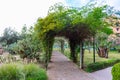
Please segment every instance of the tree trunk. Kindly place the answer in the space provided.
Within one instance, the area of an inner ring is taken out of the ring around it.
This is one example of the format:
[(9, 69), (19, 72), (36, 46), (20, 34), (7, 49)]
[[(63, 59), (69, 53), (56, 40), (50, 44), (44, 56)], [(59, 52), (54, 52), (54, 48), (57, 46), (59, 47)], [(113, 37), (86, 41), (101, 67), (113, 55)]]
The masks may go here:
[(61, 52), (64, 53), (64, 40), (62, 40), (60, 41), (61, 45)]
[(93, 63), (95, 63), (95, 37), (93, 37)]
[(49, 63), (51, 59), (52, 53), (53, 48), (54, 38), (48, 38), (48, 40), (47, 40), (43, 43), (45, 54), (45, 58), (46, 56), (45, 61), (45, 65), (47, 71), (48, 63)]
[(70, 54), (70, 59), (72, 59), (74, 63), (77, 63), (77, 54), (75, 50), (77, 46), (77, 44), (71, 40), (69, 40), (70, 46), (71, 56)]
[(80, 68), (83, 69), (84, 67), (84, 51), (83, 46), (83, 42), (81, 42), (80, 45)]
[(88, 44), (88, 49), (89, 53), (91, 53), (90, 46), (90, 41)]
[(108, 48), (104, 47), (105, 46), (100, 46), (98, 49), (98, 54), (99, 56), (104, 58), (108, 58)]
[(49, 61), (48, 57), (49, 58), (48, 50), (47, 52), (46, 50), (45, 55), (45, 65), (46, 71), (48, 66)]

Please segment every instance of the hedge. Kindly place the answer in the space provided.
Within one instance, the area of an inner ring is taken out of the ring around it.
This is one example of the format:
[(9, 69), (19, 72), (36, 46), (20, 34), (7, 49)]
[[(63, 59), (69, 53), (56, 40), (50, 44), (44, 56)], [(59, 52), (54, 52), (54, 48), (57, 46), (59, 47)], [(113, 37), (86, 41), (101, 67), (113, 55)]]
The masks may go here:
[(115, 64), (112, 69), (112, 75), (113, 79), (111, 80), (120, 80), (120, 63), (116, 64)]
[(47, 75), (45, 71), (46, 70), (41, 69), (38, 65), (34, 64), (27, 64), (25, 65), (13, 63), (8, 63), (10, 64), (3, 64), (0, 68), (0, 80), (47, 80)]
[(111, 60), (99, 62), (88, 64), (86, 68), (84, 70), (88, 72), (92, 72), (106, 68), (110, 66), (112, 66), (117, 63), (120, 62), (120, 59), (113, 59)]

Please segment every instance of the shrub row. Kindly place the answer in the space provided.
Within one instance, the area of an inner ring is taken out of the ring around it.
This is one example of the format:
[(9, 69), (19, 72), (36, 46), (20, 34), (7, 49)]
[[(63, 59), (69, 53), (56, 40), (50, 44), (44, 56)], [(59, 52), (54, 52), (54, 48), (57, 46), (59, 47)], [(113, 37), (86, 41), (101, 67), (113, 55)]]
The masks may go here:
[(84, 70), (88, 72), (92, 72), (102, 69), (106, 68), (110, 66), (112, 66), (117, 63), (120, 62), (120, 59), (114, 59), (110, 60), (101, 62), (92, 63), (87, 65), (87, 66)]
[(120, 80), (120, 63), (116, 64), (115, 64), (112, 69), (112, 75), (113, 79), (111, 80)]
[(0, 68), (0, 80), (47, 80), (47, 76), (45, 70), (41, 69), (38, 65), (32, 64), (20, 65), (22, 64), (9, 63), (11, 64), (3, 64)]

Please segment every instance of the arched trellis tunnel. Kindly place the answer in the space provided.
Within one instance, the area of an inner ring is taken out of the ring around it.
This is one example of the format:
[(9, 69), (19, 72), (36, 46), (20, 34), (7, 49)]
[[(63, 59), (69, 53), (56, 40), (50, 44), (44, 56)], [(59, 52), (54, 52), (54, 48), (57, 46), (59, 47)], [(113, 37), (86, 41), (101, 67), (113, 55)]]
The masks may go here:
[(66, 46), (66, 41), (67, 43), (68, 44), (68, 42), (66, 38), (64, 37), (56, 37), (53, 39), (55, 39), (54, 43), (54, 47), (57, 48), (59, 47), (61, 52), (64, 53), (65, 48), (69, 46), (67, 45)]
[(72, 61), (76, 63), (77, 61), (77, 54), (76, 50), (79, 45), (80, 47), (80, 57), (81, 55), (80, 60), (80, 68), (83, 68), (83, 53), (84, 55), (83, 45), (84, 39), (85, 39), (91, 36), (91, 33), (89, 28), (88, 25), (87, 25), (83, 23), (78, 23), (80, 24), (77, 24), (73, 27), (72, 28), (70, 27), (67, 28), (59, 31), (58, 33), (53, 32), (55, 31), (50, 31), (44, 39), (45, 39), (44, 46), (46, 50), (45, 49), (46, 53), (46, 69), (47, 67), (49, 62), (52, 54), (52, 48), (54, 43), (54, 39), (56, 36), (59, 37), (63, 37), (67, 38), (70, 46), (70, 48), (71, 53), (70, 54), (72, 60), (74, 60)]
[(73, 62), (77, 62), (76, 48), (79, 46), (80, 46), (80, 68), (83, 68), (83, 62), (84, 52), (83, 47), (84, 39), (92, 37), (94, 37), (97, 32), (100, 31), (106, 32), (109, 33), (111, 32), (111, 29), (108, 28), (104, 19), (106, 16), (106, 12), (104, 11), (106, 7), (105, 6), (99, 7), (95, 7), (95, 5), (88, 5), (80, 9), (64, 7), (63, 5), (56, 4), (51, 9), (53, 10), (49, 11), (49, 14), (44, 18), (39, 18), (36, 24), (35, 25), (35, 30), (36, 34), (42, 41), (44, 49), (46, 56), (46, 61), (45, 59), (46, 65), (46, 69), (47, 67), (49, 62), (52, 54), (52, 48), (54, 43), (54, 39), (56, 36), (59, 37), (64, 37), (68, 39), (70, 47), (71, 55), (71, 60), (72, 58)]

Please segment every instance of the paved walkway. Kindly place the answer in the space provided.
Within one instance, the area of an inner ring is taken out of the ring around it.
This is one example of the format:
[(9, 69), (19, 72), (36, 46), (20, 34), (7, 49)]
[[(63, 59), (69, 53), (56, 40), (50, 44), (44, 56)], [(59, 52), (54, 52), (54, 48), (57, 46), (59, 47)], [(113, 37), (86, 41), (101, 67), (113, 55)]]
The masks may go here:
[(62, 54), (59, 52), (53, 52), (52, 59), (51, 61), (53, 62), (49, 63), (48, 69), (47, 73), (49, 77), (49, 80), (96, 80), (88, 73), (84, 72), (84, 71), (79, 69), (77, 65), (76, 65)]
[(96, 78), (94, 79), (101, 80), (112, 80), (111, 69), (113, 68), (111, 67), (104, 69), (91, 73), (92, 76)]

